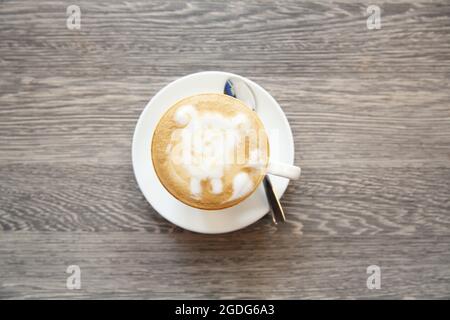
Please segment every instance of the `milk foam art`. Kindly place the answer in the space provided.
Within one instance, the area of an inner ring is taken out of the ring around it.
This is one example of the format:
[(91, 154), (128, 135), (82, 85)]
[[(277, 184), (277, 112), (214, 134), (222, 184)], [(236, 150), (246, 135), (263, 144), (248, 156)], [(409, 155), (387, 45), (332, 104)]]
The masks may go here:
[[(265, 165), (258, 146), (250, 144), (248, 159), (236, 157), (236, 152), (239, 148), (240, 139), (248, 134), (252, 124), (245, 113), (238, 113), (233, 116), (226, 116), (218, 112), (208, 111), (200, 113), (194, 105), (188, 104), (179, 107), (173, 116), (173, 120), (182, 127), (174, 133), (171, 141), (166, 150), (169, 156), (170, 161), (177, 165), (181, 165), (190, 177), (190, 193), (193, 198), (199, 199), (203, 191), (201, 181), (208, 180), (213, 194), (220, 194), (224, 192), (223, 180), (227, 166), (238, 163), (244, 167), (260, 168)], [(252, 191), (254, 187), (254, 182), (246, 171), (242, 170), (233, 176), (233, 192), (228, 201), (234, 200), (244, 196)]]

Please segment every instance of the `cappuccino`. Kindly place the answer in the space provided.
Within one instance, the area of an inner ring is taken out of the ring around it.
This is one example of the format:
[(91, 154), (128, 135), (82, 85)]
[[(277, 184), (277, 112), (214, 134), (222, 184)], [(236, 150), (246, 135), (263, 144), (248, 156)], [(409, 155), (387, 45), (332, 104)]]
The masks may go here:
[(169, 108), (160, 120), (153, 134), (151, 146), (152, 161), (157, 175), (163, 186), (177, 199), (190, 206), (202, 209), (213, 210), (221, 209), (233, 206), (252, 194), (262, 180), (267, 170), (269, 154), (268, 138), (262, 123), (253, 111), (241, 101), (223, 94), (210, 93), (195, 95), (182, 99)]

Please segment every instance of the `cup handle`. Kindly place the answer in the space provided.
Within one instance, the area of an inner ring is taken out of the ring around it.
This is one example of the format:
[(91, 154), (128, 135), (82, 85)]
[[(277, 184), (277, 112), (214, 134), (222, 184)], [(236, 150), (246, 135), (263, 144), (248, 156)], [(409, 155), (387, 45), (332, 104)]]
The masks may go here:
[(268, 165), (267, 172), (267, 173), (278, 176), (287, 178), (292, 180), (296, 180), (299, 179), (301, 172), (301, 168), (297, 166), (290, 165), (283, 163), (272, 161), (270, 161)]

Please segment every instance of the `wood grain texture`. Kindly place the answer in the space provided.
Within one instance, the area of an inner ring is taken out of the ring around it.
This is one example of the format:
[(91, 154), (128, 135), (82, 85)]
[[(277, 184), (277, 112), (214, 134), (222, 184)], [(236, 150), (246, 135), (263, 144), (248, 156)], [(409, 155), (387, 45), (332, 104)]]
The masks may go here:
[[(256, 1), (77, 1), (82, 11), (81, 30), (66, 29), (66, 7), (73, 2), (57, 0), (31, 1), (0, 1), (0, 299), (40, 298), (158, 298), (450, 298), (450, 4), (446, 1), (381, 1), (382, 29), (366, 29), (366, 8), (370, 1)], [(181, 76), (203, 70), (221, 70), (239, 73), (261, 84), (278, 100), (287, 116), (294, 135), (297, 163), (303, 167), (301, 181), (291, 184), (282, 200), (289, 222), (277, 230), (267, 216), (245, 230), (218, 236), (193, 234), (173, 226), (158, 215), (145, 200), (136, 185), (131, 166), (131, 139), (138, 116), (149, 99), (164, 85)], [(82, 267), (82, 290), (66, 290), (66, 269), (72, 263)], [(374, 263), (382, 267), (382, 289), (366, 289), (366, 267)]]
[[(245, 231), (222, 236), (201, 235), (192, 233), (180, 234), (127, 232), (112, 233), (108, 232), (86, 233), (51, 232), (47, 233), (9, 233), (0, 235), (1, 245), (0, 252), (4, 258), (0, 262), (3, 298), (98, 298), (105, 299), (128, 298), (138, 299), (147, 298), (163, 299), (172, 298), (284, 298), (386, 298), (407, 299), (428, 297), (441, 299), (450, 289), (450, 271), (442, 266), (450, 260), (449, 237), (423, 239), (394, 236), (390, 237), (352, 236), (327, 237), (308, 235), (301, 236), (293, 234), (286, 238), (286, 230), (277, 230), (281, 235), (275, 243), (270, 234), (256, 231), (251, 227)], [(382, 267), (382, 290), (368, 290), (366, 286), (366, 267), (371, 264), (376, 264)], [(79, 264), (81, 271), (81, 290), (67, 290), (65, 269), (72, 264)]]

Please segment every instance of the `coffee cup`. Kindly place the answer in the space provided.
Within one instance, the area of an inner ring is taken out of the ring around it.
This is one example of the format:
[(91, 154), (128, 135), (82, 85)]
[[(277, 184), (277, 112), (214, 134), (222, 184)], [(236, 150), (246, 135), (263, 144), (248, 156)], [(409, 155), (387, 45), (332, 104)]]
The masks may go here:
[(256, 113), (246, 106), (244, 102), (223, 94), (213, 93), (205, 93), (191, 96), (180, 100), (173, 105), (163, 114), (152, 135), (151, 150), (152, 160), (155, 171), (161, 183), (168, 192), (183, 203), (196, 208), (208, 210), (218, 210), (234, 206), (249, 197), (258, 187), (267, 173), (294, 180), (299, 178), (301, 171), (299, 167), (270, 160), (270, 149), (268, 136), (263, 124)]

